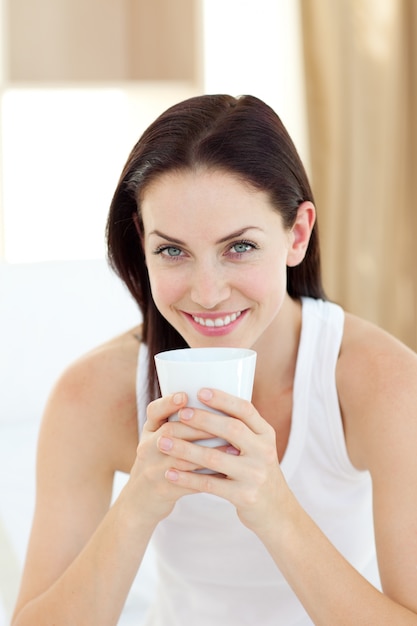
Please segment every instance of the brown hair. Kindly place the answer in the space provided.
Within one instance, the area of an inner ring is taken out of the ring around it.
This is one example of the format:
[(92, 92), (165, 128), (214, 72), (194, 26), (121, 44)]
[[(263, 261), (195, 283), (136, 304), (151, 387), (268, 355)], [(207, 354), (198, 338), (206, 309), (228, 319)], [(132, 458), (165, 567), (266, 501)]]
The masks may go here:
[[(127, 286), (143, 314), (143, 340), (149, 347), (149, 385), (150, 397), (154, 397), (157, 392), (153, 355), (160, 351), (187, 346), (185, 341), (158, 311), (152, 298), (141, 238), (143, 231), (141, 216), (141, 202), (144, 191), (149, 183), (166, 172), (193, 169), (200, 166), (229, 172), (268, 194), (273, 205), (282, 217), (284, 226), (291, 229), (296, 217), (299, 205), (306, 200), (314, 201), (306, 173), (293, 142), (277, 114), (267, 104), (252, 96), (204, 95), (186, 100), (171, 107), (157, 118), (146, 130), (134, 147), (123, 170), (112, 200), (107, 225), (108, 256), (110, 264)], [(287, 291), (291, 297), (309, 296), (315, 298), (325, 298), (321, 277), (318, 229), (315, 223), (304, 260), (297, 266), (287, 268)]]

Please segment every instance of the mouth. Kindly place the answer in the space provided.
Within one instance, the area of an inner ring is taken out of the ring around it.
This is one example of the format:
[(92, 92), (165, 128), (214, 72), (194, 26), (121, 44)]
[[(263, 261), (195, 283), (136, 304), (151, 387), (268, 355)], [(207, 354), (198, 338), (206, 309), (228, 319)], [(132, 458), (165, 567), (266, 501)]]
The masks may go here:
[(186, 313), (185, 315), (190, 321), (195, 330), (201, 334), (210, 337), (217, 337), (231, 333), (233, 331), (243, 318), (247, 310), (246, 310), (219, 314), (221, 313), (203, 313)]
[(238, 311), (224, 316), (212, 317), (203, 317), (190, 314), (194, 322), (204, 327), (211, 328), (219, 328), (223, 327), (228, 326), (234, 322), (241, 316), (242, 312)]

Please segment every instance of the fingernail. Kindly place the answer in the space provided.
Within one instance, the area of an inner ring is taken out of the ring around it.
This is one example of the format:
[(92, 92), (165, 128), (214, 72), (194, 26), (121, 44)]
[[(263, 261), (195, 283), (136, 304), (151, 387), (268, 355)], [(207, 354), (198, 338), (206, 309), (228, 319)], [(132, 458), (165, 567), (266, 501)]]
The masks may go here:
[(159, 448), (164, 451), (168, 451), (172, 449), (173, 445), (173, 443), (171, 439), (164, 437), (160, 437), (159, 442)]
[(184, 397), (183, 393), (175, 393), (173, 397), (173, 402), (175, 405), (179, 405), (183, 403), (184, 399)]
[(187, 407), (187, 408), (182, 409), (179, 413), (180, 418), (184, 420), (190, 420), (192, 417), (194, 413), (194, 411), (190, 408)]
[(174, 481), (178, 480), (179, 475), (177, 471), (172, 469), (170, 469), (165, 473), (165, 477), (169, 480)]
[(198, 395), (202, 400), (209, 401), (213, 396), (213, 392), (209, 389), (204, 388), (200, 390)]
[(233, 446), (228, 446), (226, 449), (226, 453), (229, 454), (236, 455), (236, 456), (240, 455), (240, 451)]

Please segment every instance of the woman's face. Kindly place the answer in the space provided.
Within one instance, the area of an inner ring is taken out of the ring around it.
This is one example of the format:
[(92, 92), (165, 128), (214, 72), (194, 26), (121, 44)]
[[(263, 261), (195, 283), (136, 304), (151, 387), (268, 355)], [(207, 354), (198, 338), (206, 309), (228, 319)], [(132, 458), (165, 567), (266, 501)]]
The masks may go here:
[(145, 256), (154, 300), (160, 312), (179, 333), (191, 347), (223, 346), (250, 347), (263, 335), (275, 320), (286, 295), (286, 264), (291, 255), (295, 237), (292, 231), (284, 230), (281, 217), (271, 205), (266, 194), (246, 185), (230, 174), (219, 171), (198, 170), (163, 174), (145, 190), (142, 205)]

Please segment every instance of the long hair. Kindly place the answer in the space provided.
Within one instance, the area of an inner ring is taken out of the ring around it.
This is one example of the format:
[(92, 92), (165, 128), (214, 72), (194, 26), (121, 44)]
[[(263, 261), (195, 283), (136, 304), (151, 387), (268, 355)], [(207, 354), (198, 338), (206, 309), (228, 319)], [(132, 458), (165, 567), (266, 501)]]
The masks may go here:
[[(277, 114), (267, 104), (252, 96), (204, 95), (186, 100), (169, 108), (148, 127), (130, 153), (111, 202), (107, 225), (108, 258), (111, 266), (125, 283), (143, 314), (143, 340), (149, 348), (149, 398), (156, 397), (158, 389), (153, 360), (154, 353), (165, 350), (186, 347), (186, 342), (158, 311), (152, 297), (142, 244), (143, 226), (141, 215), (141, 204), (146, 187), (159, 176), (169, 171), (191, 170), (200, 167), (229, 172), (258, 189), (267, 193), (272, 204), (282, 217), (284, 226), (289, 229), (294, 225), (299, 205), (306, 200), (314, 202), (307, 175), (293, 142)], [(315, 223), (305, 257), (299, 265), (287, 268), (287, 291), (291, 297), (309, 296), (315, 298), (325, 298), (321, 276), (318, 227)]]

